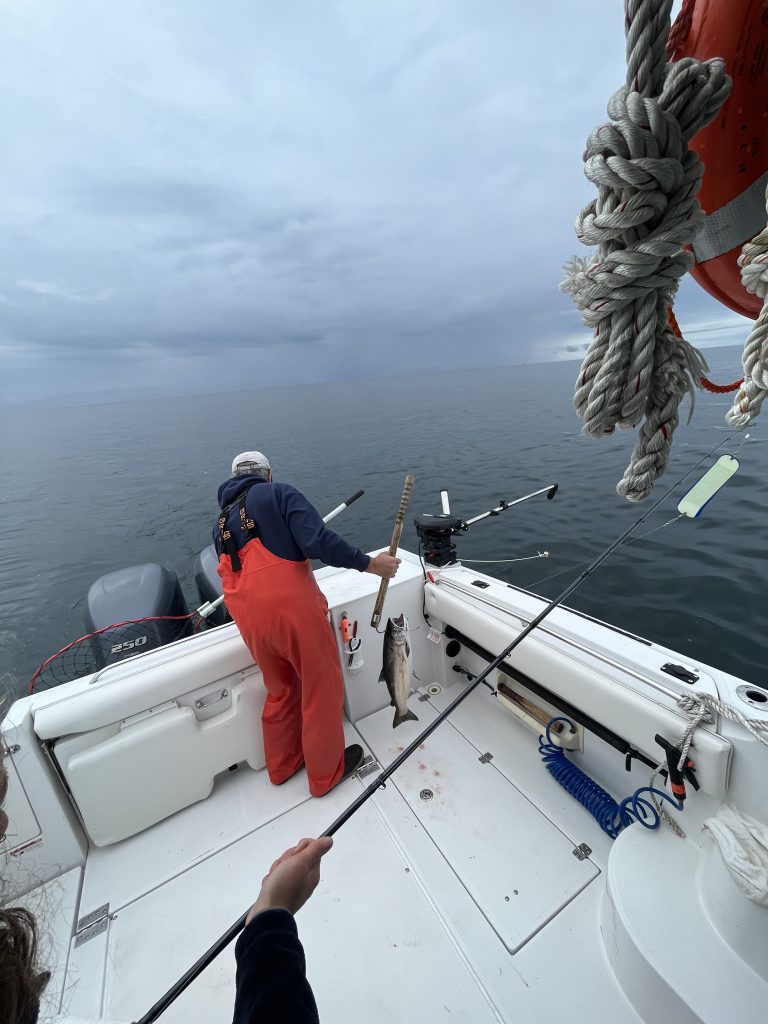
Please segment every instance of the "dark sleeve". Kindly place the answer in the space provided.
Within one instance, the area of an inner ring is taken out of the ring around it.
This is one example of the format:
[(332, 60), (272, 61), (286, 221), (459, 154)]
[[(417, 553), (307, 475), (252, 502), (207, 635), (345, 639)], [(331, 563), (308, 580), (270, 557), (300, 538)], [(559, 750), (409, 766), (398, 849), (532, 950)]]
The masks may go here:
[(292, 536), (306, 559), (318, 559), (331, 566), (354, 569), (364, 572), (369, 563), (370, 558), (325, 526), (320, 515), (302, 493), (290, 485), (281, 485), (278, 497), (282, 514)]
[(236, 991), (233, 1024), (268, 1024), (282, 1022), (293, 1024), (319, 1024), (317, 1006), (310, 986), (306, 978), (304, 952), (298, 936), (295, 920), (287, 910), (274, 908), (261, 912), (247, 925), (238, 940), (235, 949), (236, 965)]

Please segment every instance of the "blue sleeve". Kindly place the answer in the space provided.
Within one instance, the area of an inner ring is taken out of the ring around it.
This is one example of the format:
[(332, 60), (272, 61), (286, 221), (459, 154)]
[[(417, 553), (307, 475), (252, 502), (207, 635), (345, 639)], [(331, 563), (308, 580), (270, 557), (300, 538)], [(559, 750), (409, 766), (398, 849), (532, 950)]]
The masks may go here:
[(257, 914), (241, 933), (235, 948), (236, 968), (236, 988), (233, 1024), (266, 1024), (270, 1022), (284, 1022), (292, 1024), (320, 1024), (315, 999), (306, 976), (304, 952), (298, 936), (295, 920), (287, 910), (273, 908)]
[(290, 485), (281, 485), (278, 498), (284, 520), (292, 536), (305, 558), (322, 560), (326, 565), (365, 571), (370, 561), (369, 556), (349, 544), (342, 538), (326, 527), (320, 515), (302, 493)]

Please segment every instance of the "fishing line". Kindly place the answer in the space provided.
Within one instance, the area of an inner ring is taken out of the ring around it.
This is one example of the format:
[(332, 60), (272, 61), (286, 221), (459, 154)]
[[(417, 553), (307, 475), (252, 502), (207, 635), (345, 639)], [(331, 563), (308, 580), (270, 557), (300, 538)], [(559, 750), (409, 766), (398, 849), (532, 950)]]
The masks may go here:
[(541, 558), (546, 558), (550, 556), (549, 551), (544, 551), (531, 556), (527, 556), (505, 559), (467, 559), (462, 557), (460, 560), (461, 564), (504, 564), (529, 560), (535, 560)]
[[(662, 524), (636, 537), (627, 540), (621, 547), (626, 547), (640, 542), (655, 533), (673, 524), (685, 516), (681, 513)], [(573, 566), (569, 566), (545, 577), (526, 585), (526, 589), (530, 589), (550, 580), (570, 572), (574, 572), (583, 566), (589, 565), (589, 560), (585, 560)]]
[[(333, 836), (386, 782), (394, 773), (480, 684), (499, 667), (516, 647), (623, 543), (630, 534), (712, 455), (729, 442), (736, 432), (734, 431), (704, 456), (681, 477), (615, 540), (596, 556), (589, 566), (537, 615), (469, 684), (363, 791), (331, 824), (322, 834), (320, 838)], [(162, 1013), (244, 928), (247, 915), (246, 911), (187, 971), (136, 1024), (153, 1024)]]

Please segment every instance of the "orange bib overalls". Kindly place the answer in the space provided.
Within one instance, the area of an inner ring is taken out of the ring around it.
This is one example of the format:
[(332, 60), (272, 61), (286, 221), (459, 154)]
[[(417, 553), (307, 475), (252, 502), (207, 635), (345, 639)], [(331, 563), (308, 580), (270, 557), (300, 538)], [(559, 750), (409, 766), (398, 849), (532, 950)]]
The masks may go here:
[(281, 558), (268, 551), (258, 538), (250, 539), (238, 553), (241, 569), (234, 571), (230, 554), (221, 553), (218, 570), (227, 607), (261, 672), (268, 694), (261, 717), (267, 770), (272, 784), (281, 784), (305, 764), (312, 796), (323, 796), (343, 775), (344, 737), (342, 721), (344, 689), (337, 650), (325, 598), (316, 584), (309, 560), (298, 562)]

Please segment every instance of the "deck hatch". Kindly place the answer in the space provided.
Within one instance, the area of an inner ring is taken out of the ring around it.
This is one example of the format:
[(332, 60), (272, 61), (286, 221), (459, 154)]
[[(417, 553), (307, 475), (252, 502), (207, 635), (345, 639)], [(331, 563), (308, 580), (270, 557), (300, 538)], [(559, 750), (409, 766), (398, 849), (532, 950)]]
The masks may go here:
[[(496, 768), (494, 763), (448, 722), (435, 732), (391, 778), (409, 806), (508, 951), (514, 954), (600, 874), (588, 856), (578, 860), (574, 854), (575, 840), (566, 836)], [(389, 706), (356, 724), (359, 732), (385, 766), (437, 715), (431, 705), (419, 705), (420, 722), (407, 722), (394, 731)]]

